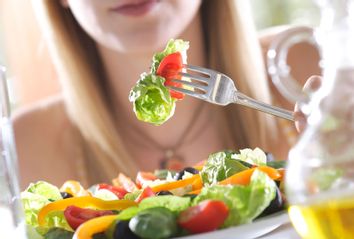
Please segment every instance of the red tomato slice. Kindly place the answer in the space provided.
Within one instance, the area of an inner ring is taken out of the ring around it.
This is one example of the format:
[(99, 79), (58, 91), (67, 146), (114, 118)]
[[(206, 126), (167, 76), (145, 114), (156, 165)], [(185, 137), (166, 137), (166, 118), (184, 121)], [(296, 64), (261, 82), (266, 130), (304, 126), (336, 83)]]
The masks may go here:
[[(182, 70), (183, 66), (183, 62), (181, 53), (180, 52), (177, 52), (170, 54), (163, 58), (157, 70), (156, 74), (165, 78), (166, 80), (164, 84), (166, 86), (170, 86), (181, 87), (182, 85), (183, 84), (173, 82), (170, 80), (175, 79), (180, 79), (181, 77), (178, 73)], [(178, 99), (183, 99), (185, 94), (171, 90), (170, 90), (170, 93), (171, 97)]]
[(139, 203), (140, 202), (145, 198), (155, 196), (155, 194), (151, 188), (149, 187), (145, 187), (141, 193), (135, 200), (135, 202)]
[(101, 210), (87, 209), (74, 206), (68, 206), (64, 211), (64, 215), (68, 223), (73, 230), (75, 230), (83, 223), (93, 218), (94, 218), (107, 215), (111, 215), (115, 214), (111, 211), (107, 210)]
[(98, 189), (105, 189), (115, 194), (119, 199), (123, 199), (125, 194), (126, 194), (129, 192), (122, 187), (118, 187), (107, 184), (101, 183), (103, 184), (98, 184)]
[(145, 172), (139, 171), (137, 175), (136, 182), (136, 183), (139, 188), (143, 188), (141, 187), (148, 181), (153, 181), (157, 179), (157, 178), (153, 173), (149, 172)]
[(228, 216), (229, 210), (227, 206), (223, 201), (215, 200), (207, 200), (202, 202), (195, 206), (191, 207), (180, 213), (178, 220), (178, 224), (183, 228), (192, 233), (198, 233), (207, 232), (215, 230), (221, 226), (224, 222)]

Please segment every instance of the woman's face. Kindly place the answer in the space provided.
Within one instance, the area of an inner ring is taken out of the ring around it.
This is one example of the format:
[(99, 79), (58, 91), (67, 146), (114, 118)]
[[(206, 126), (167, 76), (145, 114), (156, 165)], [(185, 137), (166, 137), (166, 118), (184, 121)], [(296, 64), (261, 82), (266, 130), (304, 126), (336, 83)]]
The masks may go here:
[(191, 22), (196, 15), (200, 6), (202, 0), (62, 0), (63, 4), (69, 7), (76, 19), (84, 30), (98, 43), (106, 47), (122, 52), (130, 53), (131, 52), (149, 52), (156, 51), (163, 47), (170, 38), (177, 38)]

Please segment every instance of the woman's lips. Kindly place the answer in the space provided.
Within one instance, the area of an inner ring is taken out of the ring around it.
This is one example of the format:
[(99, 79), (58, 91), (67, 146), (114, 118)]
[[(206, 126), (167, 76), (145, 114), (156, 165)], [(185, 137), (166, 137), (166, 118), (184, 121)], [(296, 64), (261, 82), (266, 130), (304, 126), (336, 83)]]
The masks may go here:
[(159, 0), (140, 0), (133, 3), (129, 3), (123, 4), (117, 7), (113, 8), (110, 9), (110, 10), (119, 14), (125, 15), (128, 16), (141, 16), (147, 13), (155, 6), (158, 1)]

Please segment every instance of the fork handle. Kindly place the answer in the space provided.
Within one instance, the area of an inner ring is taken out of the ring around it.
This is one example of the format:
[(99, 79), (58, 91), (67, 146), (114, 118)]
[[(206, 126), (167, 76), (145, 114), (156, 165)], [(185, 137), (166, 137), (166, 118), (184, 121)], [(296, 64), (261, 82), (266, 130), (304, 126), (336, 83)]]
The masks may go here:
[(236, 103), (242, 105), (261, 111), (265, 113), (268, 113), (278, 117), (292, 121), (294, 121), (293, 112), (285, 109), (267, 104), (263, 102), (258, 101), (237, 91), (234, 94), (234, 103)]

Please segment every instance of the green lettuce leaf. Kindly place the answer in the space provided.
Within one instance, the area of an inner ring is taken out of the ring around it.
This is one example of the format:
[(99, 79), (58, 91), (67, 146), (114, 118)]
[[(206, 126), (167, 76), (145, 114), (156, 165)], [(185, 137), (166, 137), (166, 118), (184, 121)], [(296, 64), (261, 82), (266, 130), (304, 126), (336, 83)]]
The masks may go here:
[(137, 214), (140, 210), (140, 208), (138, 207), (131, 207), (127, 208), (120, 212), (117, 216), (117, 220), (129, 220)]
[(275, 197), (276, 193), (276, 183), (264, 173), (258, 170), (255, 170), (251, 178), (250, 184), (246, 186), (235, 186), (229, 185), (227, 186), (215, 185), (203, 188), (200, 194), (194, 199), (193, 204), (196, 205), (202, 201), (210, 199), (221, 200), (226, 203), (230, 210), (229, 215), (224, 224), (223, 227), (227, 227), (247, 223), (249, 223), (264, 211)]
[(150, 73), (155, 74), (156, 74), (158, 68), (163, 58), (170, 54), (177, 52), (180, 52), (185, 61), (186, 61), (186, 51), (188, 50), (189, 46), (189, 42), (178, 39), (177, 40), (171, 39), (167, 44), (166, 48), (161, 52), (157, 53), (153, 56), (151, 71)]
[(192, 200), (188, 197), (182, 197), (171, 195), (162, 195), (164, 196), (150, 197), (146, 198), (141, 201), (139, 205), (139, 208), (143, 210), (144, 209), (155, 207), (164, 207), (168, 209), (173, 212), (180, 212), (186, 209), (190, 206)]
[(72, 231), (67, 231), (61, 228), (52, 228), (45, 234), (44, 239), (72, 239), (74, 234)]
[(62, 197), (60, 193), (60, 190), (55, 186), (49, 183), (42, 181), (38, 181), (37, 183), (33, 183), (29, 185), (29, 187), (24, 191), (37, 195), (39, 195), (45, 198), (50, 201), (54, 201), (62, 199)]
[(157, 125), (161, 125), (166, 121), (173, 115), (175, 108), (175, 100), (171, 97), (168, 89), (164, 85), (165, 78), (153, 74), (149, 74), (143, 73), (137, 83), (133, 88), (130, 93), (129, 99), (134, 105), (134, 111), (138, 119), (142, 121), (151, 123)]
[(21, 200), (24, 208), (26, 224), (36, 229), (39, 234), (44, 235), (50, 228), (55, 227), (72, 230), (66, 221), (64, 217), (63, 212), (53, 212), (49, 214), (46, 218), (47, 225), (44, 227), (39, 227), (38, 222), (38, 214), (41, 209), (46, 205), (54, 201), (61, 200), (62, 197), (58, 188), (53, 185), (43, 181), (39, 181), (39, 182), (31, 184), (29, 186), (26, 190), (21, 193)]
[(208, 159), (201, 172), (201, 176), (204, 184), (210, 184), (208, 185), (214, 184), (229, 177), (238, 172), (248, 169), (248, 167), (241, 162), (232, 158), (235, 153), (231, 151), (222, 151), (209, 155)]
[(261, 149), (257, 148), (254, 149), (254, 150), (247, 148), (240, 150), (240, 153), (238, 154), (233, 155), (232, 158), (240, 160), (248, 163), (254, 165), (261, 166), (265, 166), (267, 163), (267, 157), (265, 153)]
[(142, 190), (135, 190), (135, 191), (125, 194), (124, 199), (133, 201), (137, 199), (140, 194), (141, 194)]
[(21, 198), (25, 214), (26, 224), (35, 227), (39, 226), (37, 220), (39, 211), (46, 205), (51, 202), (62, 199), (59, 189), (55, 186), (43, 181), (38, 181), (40, 182), (30, 184), (28, 188), (23, 192), (21, 194)]

